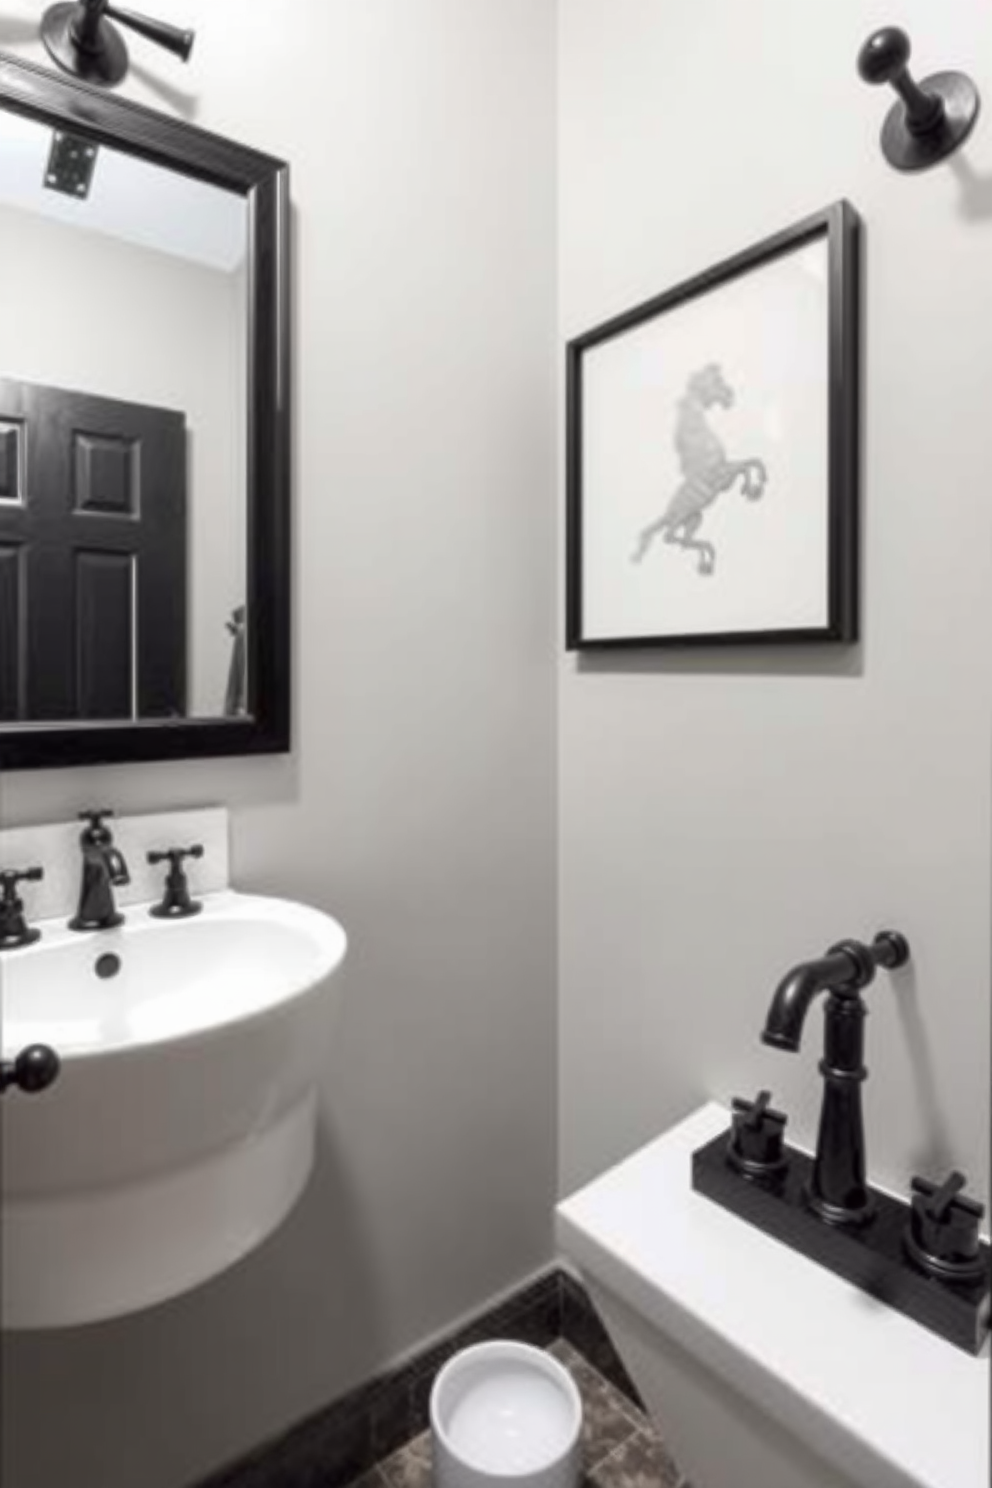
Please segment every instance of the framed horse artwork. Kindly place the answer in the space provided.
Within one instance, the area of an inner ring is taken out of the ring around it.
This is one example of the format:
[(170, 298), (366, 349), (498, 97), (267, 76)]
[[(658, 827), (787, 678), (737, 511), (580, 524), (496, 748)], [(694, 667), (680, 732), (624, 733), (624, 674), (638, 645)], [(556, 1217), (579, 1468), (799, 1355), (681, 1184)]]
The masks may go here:
[(842, 201), (569, 342), (567, 350), (567, 465), (566, 644), (571, 651), (627, 647), (854, 641), (857, 637), (860, 314), (860, 218)]

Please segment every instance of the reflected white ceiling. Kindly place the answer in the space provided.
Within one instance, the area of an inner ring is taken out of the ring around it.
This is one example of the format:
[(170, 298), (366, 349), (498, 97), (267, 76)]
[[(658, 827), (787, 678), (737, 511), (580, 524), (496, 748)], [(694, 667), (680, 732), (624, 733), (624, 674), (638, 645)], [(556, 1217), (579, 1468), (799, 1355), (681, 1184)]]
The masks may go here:
[(243, 197), (101, 145), (90, 194), (83, 202), (45, 187), (44, 180), (52, 139), (51, 128), (9, 112), (0, 111), (0, 203), (229, 272), (244, 262), (247, 237), (246, 207)]

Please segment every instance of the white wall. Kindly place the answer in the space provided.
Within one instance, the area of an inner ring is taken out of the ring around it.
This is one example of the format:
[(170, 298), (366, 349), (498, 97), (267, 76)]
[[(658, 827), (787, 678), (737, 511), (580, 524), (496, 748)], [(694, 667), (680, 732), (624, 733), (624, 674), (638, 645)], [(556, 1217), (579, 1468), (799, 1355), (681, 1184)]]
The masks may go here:
[[(300, 1415), (547, 1257), (554, 1156), (554, 767), (550, 512), (555, 88), (550, 0), (293, 0), (274, 29), (266, 7), (240, 6), (238, 28), (220, 25), (205, 0), (157, 0), (160, 14), (202, 25), (190, 73), (142, 48), (133, 96), (157, 99), (293, 161), (297, 220), (298, 748), (292, 759), (19, 775), (1, 782), (4, 822), (52, 819), (97, 798), (128, 810), (225, 799), (234, 811), (234, 876), (247, 887), (298, 895), (338, 913), (353, 935), (345, 1008), (329, 1062), (318, 1178), (281, 1235), (227, 1277), (170, 1306), (106, 1327), (10, 1343), (8, 1488), (173, 1488)], [(965, 157), (970, 185), (946, 171), (908, 181), (887, 170), (874, 143), (885, 101), (857, 81), (852, 58), (872, 21), (853, 0), (695, 0), (561, 0), (561, 326), (570, 335), (843, 194), (867, 217), (869, 248), (865, 639), (853, 652), (716, 653), (560, 664), (562, 1185), (568, 1187), (704, 1098), (771, 1082), (809, 1137), (816, 1108), (815, 1031), (799, 1060), (761, 1050), (756, 1034), (778, 974), (837, 937), (895, 923), (914, 940), (915, 972), (872, 989), (868, 1118), (875, 1172), (898, 1181), (912, 1165), (951, 1157), (977, 1176), (988, 1169), (991, 514), (982, 474), (992, 466), (986, 368), (992, 341), (992, 137), (986, 120)], [(978, 0), (903, 1), (924, 66), (967, 64), (992, 98), (992, 60)], [(33, 0), (7, 1), (29, 37), (38, 17)]]
[[(854, 57), (871, 26), (891, 18), (852, 0), (685, 0), (564, 0), (560, 7), (560, 302), (563, 333), (574, 335), (844, 195), (864, 214), (867, 238), (863, 642), (856, 649), (678, 653), (580, 663), (560, 662), (560, 909), (562, 1186), (567, 1189), (704, 1100), (771, 1086), (807, 1141), (815, 1135), (821, 1014), (814, 1012), (801, 1056), (778, 1055), (757, 1042), (769, 998), (785, 969), (840, 938), (894, 925), (912, 940), (913, 970), (871, 987), (866, 1098), (869, 1156), (875, 1177), (902, 1183), (918, 1167), (957, 1162), (985, 1195), (989, 1162), (990, 854), (990, 705), (992, 701), (992, 506), (984, 473), (992, 469), (992, 129), (987, 112), (959, 164), (911, 179), (886, 166), (876, 141), (889, 96), (859, 82)], [(964, 65), (992, 100), (992, 57), (986, 5), (978, 0), (903, 0), (896, 17), (912, 34), (922, 72)]]
[(188, 615), (189, 711), (193, 716), (222, 714), (232, 647), (226, 624), (232, 609), (245, 600), (247, 559), (244, 444), (246, 287), (243, 269), (228, 272), (0, 204), (0, 375), (70, 390), (177, 410), (186, 415), (188, 450)]
[[(242, 887), (299, 897), (337, 913), (352, 936), (343, 1007), (327, 1066), (318, 1173), (281, 1233), (228, 1275), (177, 1302), (108, 1326), (7, 1339), (4, 1488), (177, 1488), (329, 1400), (404, 1349), (549, 1259), (554, 1165), (554, 753), (553, 724), (554, 36), (551, 0), (294, 0), (277, 8), (240, 4), (234, 27), (206, 0), (157, 0), (156, 14), (200, 29), (189, 71), (135, 39), (133, 97), (195, 112), (199, 122), (292, 161), (296, 222), (296, 508), (297, 748), (291, 758), (5, 775), (0, 787), (3, 824), (57, 819), (92, 801), (127, 811), (224, 800), (233, 810), (233, 877)], [(22, 18), (20, 54), (38, 57), (34, 0), (6, 3), (0, 45), (11, 47), (14, 17)]]

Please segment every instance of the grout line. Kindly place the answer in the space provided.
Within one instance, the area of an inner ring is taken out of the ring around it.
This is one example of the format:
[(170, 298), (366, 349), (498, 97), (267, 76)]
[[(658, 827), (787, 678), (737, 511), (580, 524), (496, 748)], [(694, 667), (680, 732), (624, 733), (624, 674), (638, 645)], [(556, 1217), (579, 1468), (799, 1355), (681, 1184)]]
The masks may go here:
[(345, 1487), (347, 1488), (390, 1488), (389, 1481), (382, 1469), (381, 1464), (376, 1464)]
[[(621, 1439), (615, 1442), (598, 1457), (592, 1458), (582, 1465), (587, 1477), (591, 1477), (616, 1450), (625, 1445), (648, 1424), (646, 1419), (611, 1381), (565, 1336), (561, 1335), (559, 1341), (565, 1344), (569, 1355), (580, 1364), (587, 1373), (592, 1376), (597, 1388), (602, 1390), (612, 1415), (626, 1423), (629, 1429)], [(558, 1360), (571, 1372), (567, 1358)]]
[(607, 1381), (618, 1400), (618, 1409), (624, 1416), (638, 1430), (649, 1429), (653, 1431), (657, 1430), (650, 1417), (626, 1397), (617, 1388)]
[(632, 1438), (628, 1436), (621, 1442), (616, 1444), (598, 1461), (588, 1471), (588, 1476), (594, 1480), (599, 1472), (610, 1464), (613, 1459), (626, 1447)]
[(632, 1428), (620, 1441), (614, 1442), (602, 1456), (596, 1458), (585, 1465), (586, 1476), (593, 1477), (615, 1456), (628, 1446), (635, 1436), (639, 1434), (637, 1428)]

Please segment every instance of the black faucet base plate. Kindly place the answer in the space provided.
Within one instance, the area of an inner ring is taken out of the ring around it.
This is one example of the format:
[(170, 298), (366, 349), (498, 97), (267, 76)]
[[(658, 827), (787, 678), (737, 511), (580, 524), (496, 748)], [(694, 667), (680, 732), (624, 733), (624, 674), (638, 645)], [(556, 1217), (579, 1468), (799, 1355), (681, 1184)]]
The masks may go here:
[(982, 1242), (983, 1276), (969, 1281), (948, 1281), (929, 1275), (910, 1258), (903, 1243), (910, 1219), (910, 1206), (877, 1189), (869, 1189), (875, 1208), (872, 1219), (856, 1229), (829, 1224), (812, 1213), (802, 1191), (812, 1180), (813, 1158), (786, 1144), (787, 1167), (783, 1173), (766, 1178), (744, 1177), (726, 1160), (730, 1130), (695, 1151), (692, 1161), (692, 1188), (764, 1232), (818, 1263), (967, 1352), (978, 1355), (990, 1327), (990, 1247)]
[(116, 911), (111, 917), (93, 920), (87, 920), (77, 915), (68, 921), (68, 926), (70, 930), (82, 932), (104, 930), (115, 928), (124, 923), (124, 915)]
[(193, 917), (202, 912), (203, 906), (202, 901), (190, 901), (185, 904), (162, 902), (149, 909), (149, 915), (156, 918), (165, 919), (179, 919)]
[(41, 937), (41, 931), (36, 929), (28, 929), (16, 932), (9, 935), (0, 934), (0, 952), (22, 948), (36, 943)]

